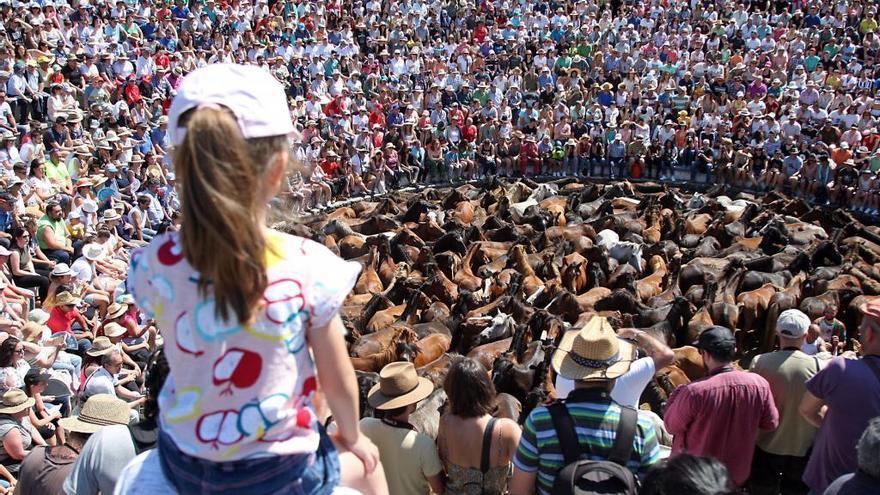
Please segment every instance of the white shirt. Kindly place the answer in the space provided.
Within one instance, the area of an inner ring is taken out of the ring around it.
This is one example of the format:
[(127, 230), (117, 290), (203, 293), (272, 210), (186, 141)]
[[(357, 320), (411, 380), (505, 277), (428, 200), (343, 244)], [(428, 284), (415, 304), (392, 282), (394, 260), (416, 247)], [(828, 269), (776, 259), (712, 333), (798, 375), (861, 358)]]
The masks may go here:
[[(655, 368), (653, 359), (649, 357), (643, 357), (633, 362), (628, 372), (616, 379), (611, 394), (612, 399), (619, 404), (636, 408), (639, 408), (639, 400), (644, 389), (655, 374)], [(558, 375), (556, 382), (557, 397), (565, 399), (574, 388), (575, 381)]]
[(84, 400), (96, 394), (108, 394), (115, 397), (117, 396), (115, 387), (117, 382), (116, 377), (110, 374), (105, 368), (101, 367), (92, 374), (87, 380), (83, 395)]
[(89, 283), (91, 282), (94, 276), (94, 271), (91, 262), (84, 257), (79, 257), (70, 267), (74, 274), (77, 280)]

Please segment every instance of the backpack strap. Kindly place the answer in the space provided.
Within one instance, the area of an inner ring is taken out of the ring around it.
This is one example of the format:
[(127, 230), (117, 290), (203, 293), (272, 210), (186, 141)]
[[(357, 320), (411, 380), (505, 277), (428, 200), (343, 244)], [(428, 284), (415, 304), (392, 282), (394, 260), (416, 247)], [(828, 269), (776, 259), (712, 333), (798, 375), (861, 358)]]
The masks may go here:
[(620, 415), (613, 445), (608, 460), (625, 467), (631, 456), (633, 448), (633, 443), (637, 427), (638, 415), (637, 411), (633, 408), (620, 405)]
[(493, 431), (498, 418), (492, 417), (489, 421), (483, 435), (480, 470), (484, 474), (490, 470), (490, 463), (491, 443)]
[(581, 458), (581, 450), (573, 420), (570, 415), (564, 402), (558, 401), (548, 407), (549, 412), (557, 435), (564, 458), (564, 464), (570, 464)]

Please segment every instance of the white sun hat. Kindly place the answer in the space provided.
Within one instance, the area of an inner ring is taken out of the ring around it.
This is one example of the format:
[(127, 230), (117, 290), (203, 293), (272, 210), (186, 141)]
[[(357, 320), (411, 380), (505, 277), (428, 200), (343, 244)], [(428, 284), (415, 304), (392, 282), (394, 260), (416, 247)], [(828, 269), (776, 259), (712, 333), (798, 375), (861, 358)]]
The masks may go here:
[(242, 134), (246, 138), (256, 138), (287, 135), (294, 135), (296, 132), (290, 117), (290, 112), (283, 86), (266, 71), (258, 67), (233, 64), (212, 64), (196, 70), (186, 76), (179, 87), (169, 110), (169, 130), (173, 144), (178, 145), (183, 142), (186, 130), (179, 123), (180, 117), (193, 108), (214, 106), (228, 108), (235, 116)]

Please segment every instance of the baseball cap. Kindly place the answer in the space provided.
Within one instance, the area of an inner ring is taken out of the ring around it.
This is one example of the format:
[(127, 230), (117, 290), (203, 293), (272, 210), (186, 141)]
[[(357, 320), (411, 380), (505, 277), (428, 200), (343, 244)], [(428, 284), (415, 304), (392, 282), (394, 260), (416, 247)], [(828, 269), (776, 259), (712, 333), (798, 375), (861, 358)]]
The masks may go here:
[(283, 86), (267, 72), (259, 67), (233, 64), (212, 64), (193, 71), (184, 78), (178, 89), (169, 111), (169, 129), (173, 144), (180, 145), (185, 137), (185, 128), (179, 125), (179, 118), (186, 112), (195, 108), (210, 106), (225, 107), (234, 114), (242, 134), (246, 138), (256, 138), (296, 134), (290, 115), (287, 99)]
[(731, 330), (722, 326), (716, 325), (706, 329), (700, 333), (697, 341), (693, 345), (699, 349), (709, 351), (727, 351), (735, 348), (736, 342), (733, 334)]
[(811, 323), (809, 317), (801, 311), (797, 309), (789, 309), (782, 312), (777, 319), (776, 326), (776, 332), (781, 336), (792, 338), (798, 338), (805, 335)]

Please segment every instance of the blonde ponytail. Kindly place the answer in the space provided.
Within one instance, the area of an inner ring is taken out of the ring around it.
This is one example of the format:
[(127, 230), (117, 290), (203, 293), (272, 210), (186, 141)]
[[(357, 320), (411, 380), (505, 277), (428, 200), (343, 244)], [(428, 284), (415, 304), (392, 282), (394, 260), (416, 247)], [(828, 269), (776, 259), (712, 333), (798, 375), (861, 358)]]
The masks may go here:
[(267, 284), (266, 263), (267, 242), (263, 230), (264, 221), (262, 217), (265, 206), (264, 175), (272, 156), (288, 147), (287, 137), (281, 136), (246, 140), (242, 136), (235, 118), (228, 110), (212, 107), (194, 109), (180, 119), (186, 129), (184, 140), (175, 150), (174, 163), (181, 189), (181, 208), (183, 221), (180, 234), (184, 256), (200, 274), (198, 289), (203, 297), (212, 286), (218, 318), (230, 321), (230, 308), (240, 324), (252, 322)]

